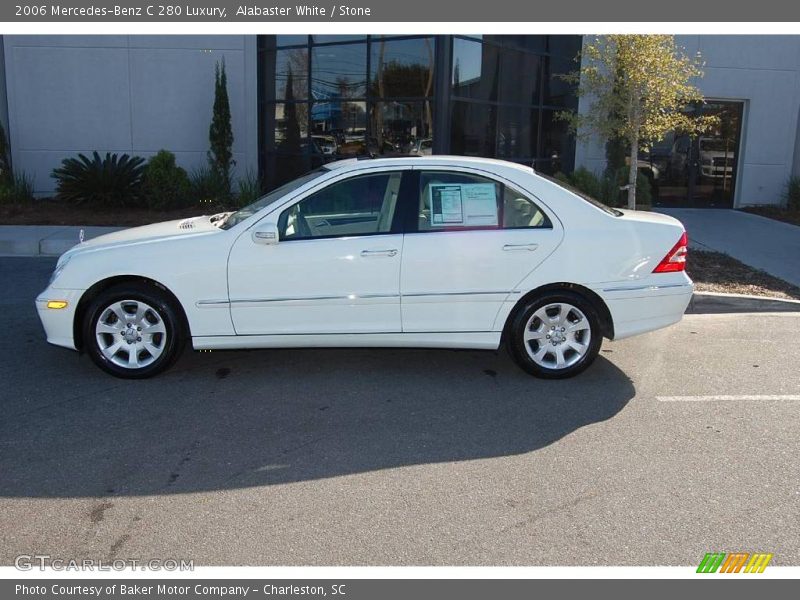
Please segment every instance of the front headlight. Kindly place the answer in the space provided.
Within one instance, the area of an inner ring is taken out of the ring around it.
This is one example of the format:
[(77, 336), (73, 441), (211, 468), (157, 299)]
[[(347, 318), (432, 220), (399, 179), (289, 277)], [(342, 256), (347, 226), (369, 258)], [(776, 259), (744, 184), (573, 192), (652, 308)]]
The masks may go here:
[(70, 259), (69, 257), (62, 262), (60, 260), (50, 278), (48, 283), (48, 287), (50, 287), (62, 272), (68, 263)]

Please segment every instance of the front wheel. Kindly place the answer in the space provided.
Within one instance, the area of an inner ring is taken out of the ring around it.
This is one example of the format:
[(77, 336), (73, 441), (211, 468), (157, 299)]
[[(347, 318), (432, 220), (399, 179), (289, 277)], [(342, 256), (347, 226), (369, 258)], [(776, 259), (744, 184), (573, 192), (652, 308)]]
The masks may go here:
[(598, 355), (602, 341), (600, 322), (594, 306), (580, 295), (566, 291), (548, 293), (530, 301), (518, 311), (511, 322), (507, 340), (509, 352), (520, 367), (534, 376), (551, 379), (566, 378), (576, 375), (588, 367)]
[(184, 337), (180, 319), (176, 310), (162, 291), (154, 286), (146, 284), (123, 284), (113, 287), (100, 294), (88, 308), (84, 322), (83, 337), (85, 348), (95, 364), (110, 374), (123, 378), (136, 379), (150, 377), (168, 368), (177, 358), (183, 345)]

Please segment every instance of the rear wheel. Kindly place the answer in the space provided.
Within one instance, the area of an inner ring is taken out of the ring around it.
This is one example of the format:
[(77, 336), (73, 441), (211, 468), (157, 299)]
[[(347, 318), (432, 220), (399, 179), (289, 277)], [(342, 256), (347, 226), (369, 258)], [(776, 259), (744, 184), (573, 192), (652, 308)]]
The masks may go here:
[(599, 352), (602, 340), (599, 318), (593, 305), (583, 297), (573, 292), (553, 291), (531, 300), (516, 313), (511, 322), (507, 343), (510, 354), (521, 368), (537, 377), (554, 379), (574, 376), (586, 369), (594, 360)]
[(117, 377), (136, 379), (150, 377), (168, 368), (179, 356), (185, 338), (179, 314), (165, 293), (155, 286), (142, 283), (130, 283), (112, 287), (100, 294), (91, 304), (86, 312), (83, 328), (83, 338), (86, 350), (97, 366)]

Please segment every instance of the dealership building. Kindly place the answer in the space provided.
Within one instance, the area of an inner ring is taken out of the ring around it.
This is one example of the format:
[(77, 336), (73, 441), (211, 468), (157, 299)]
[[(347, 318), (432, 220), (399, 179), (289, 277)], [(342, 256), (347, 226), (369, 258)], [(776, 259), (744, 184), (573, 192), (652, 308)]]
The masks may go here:
[[(53, 195), (55, 184), (49, 173), (67, 157), (97, 151), (151, 156), (162, 148), (172, 151), (189, 172), (206, 163), (216, 64), (225, 59), (234, 136), (233, 150), (237, 174), (257, 174), (269, 189), (331, 160), (361, 155), (448, 154), (494, 157), (528, 164), (545, 173), (568, 172), (580, 166), (599, 172), (605, 168), (605, 144), (593, 137), (575, 139), (557, 113), (587, 108), (561, 76), (576, 69), (583, 37), (562, 35), (406, 36), (324, 35), (200, 36), (44, 36), (0, 35), (0, 118), (8, 134), (14, 169), (32, 176), (37, 196)], [(640, 166), (653, 183), (654, 203), (664, 206), (731, 207), (780, 203), (787, 178), (800, 172), (800, 36), (696, 36), (676, 38), (689, 54), (701, 53), (705, 76), (697, 82), (707, 102), (691, 111), (719, 116), (715, 128), (697, 139), (672, 133), (641, 157)]]

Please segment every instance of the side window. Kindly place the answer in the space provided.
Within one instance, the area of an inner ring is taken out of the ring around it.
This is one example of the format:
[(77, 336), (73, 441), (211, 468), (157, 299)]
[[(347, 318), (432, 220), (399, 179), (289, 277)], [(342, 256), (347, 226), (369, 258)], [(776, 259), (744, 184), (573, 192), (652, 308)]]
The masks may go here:
[(418, 231), (432, 231), (478, 229), (521, 228), (552, 228), (550, 221), (537, 205), (523, 194), (489, 178), (463, 173), (440, 171), (426, 171), (420, 173), (420, 182), (418, 212)]
[(524, 228), (552, 228), (552, 224), (544, 212), (531, 200), (525, 195), (508, 186), (504, 186), (503, 201), (503, 228), (509, 229)]
[(314, 239), (312, 238), (363, 235), (390, 232), (396, 209), (402, 174), (398, 172), (393, 172), (355, 177), (334, 183), (311, 195), (283, 211), (278, 220), (279, 236), (281, 240)]

